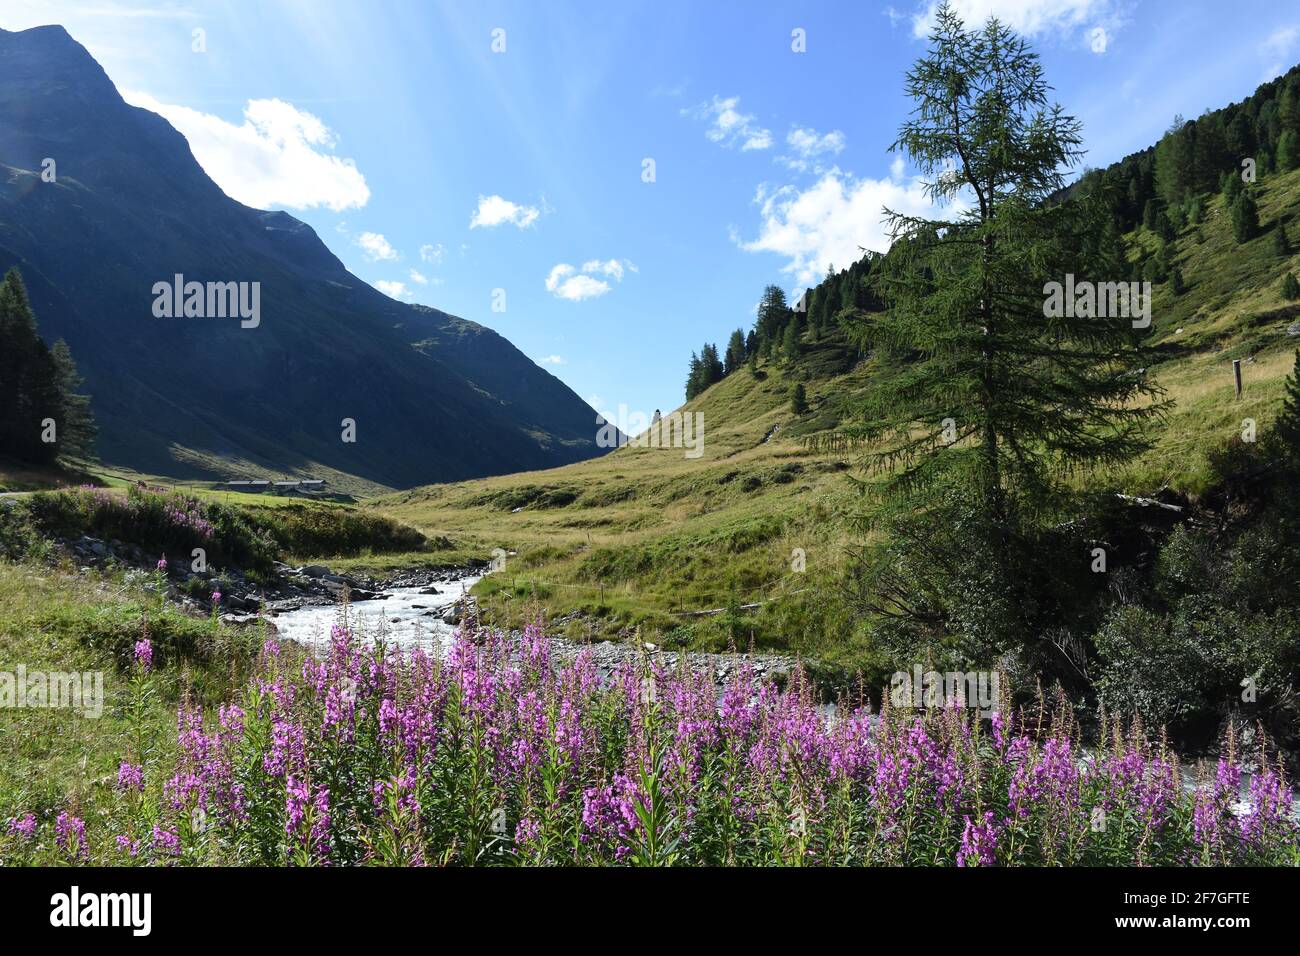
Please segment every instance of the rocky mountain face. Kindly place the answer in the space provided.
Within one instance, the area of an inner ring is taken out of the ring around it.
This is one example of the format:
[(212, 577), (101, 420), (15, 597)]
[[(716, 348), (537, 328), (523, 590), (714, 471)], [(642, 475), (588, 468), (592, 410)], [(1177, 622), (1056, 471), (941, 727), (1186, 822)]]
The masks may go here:
[(227, 197), (196, 162), (185, 139), (159, 115), (126, 104), (98, 63), (59, 26), (0, 33), (0, 269), (20, 268), (45, 339), (66, 338), (87, 382), (101, 430), (100, 451), (106, 464), (183, 477), (249, 477), (249, 473), (342, 474), (390, 488), (550, 467), (599, 455), (593, 411), (576, 394), (490, 329), (439, 311), (394, 301), (347, 271), (310, 227), (286, 213), (252, 209)]

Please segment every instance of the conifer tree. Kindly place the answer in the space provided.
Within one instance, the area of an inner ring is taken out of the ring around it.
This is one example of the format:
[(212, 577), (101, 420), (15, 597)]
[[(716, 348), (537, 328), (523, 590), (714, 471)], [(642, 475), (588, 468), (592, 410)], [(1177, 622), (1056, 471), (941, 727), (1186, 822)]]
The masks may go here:
[(90, 397), (80, 393), (83, 379), (79, 373), (69, 347), (63, 339), (58, 339), (50, 351), (55, 373), (56, 386), (60, 396), (62, 417), (59, 447), (60, 454), (84, 459), (93, 457), (97, 431), (90, 405)]
[(1110, 209), (1093, 196), (1060, 203), (1048, 201), (1063, 185), (1062, 171), (1080, 161), (1080, 126), (1051, 103), (1039, 60), (1014, 33), (993, 18), (979, 31), (967, 32), (947, 3), (940, 8), (928, 51), (906, 75), (907, 95), (917, 104), (890, 151), (905, 153), (927, 181), (926, 193), (941, 208), (961, 195), (971, 196), (971, 207), (944, 221), (887, 212), (894, 240), (879, 286), (891, 308), (864, 324), (863, 337), (915, 360), (877, 383), (844, 438), (869, 445), (863, 465), (886, 472), (885, 480), (869, 483), (879, 505), (863, 516), (868, 523), (906, 521), (913, 512), (956, 498), (974, 517), (963, 533), (964, 560), (978, 568), (960, 614), (980, 605), (976, 630), (989, 648), (1026, 635), (1012, 553), (1016, 530), (1036, 517), (1060, 513), (1070, 501), (1068, 474), (1126, 460), (1150, 445), (1144, 427), (1164, 410), (1149, 379), (1131, 373), (1141, 360), (1137, 333), (1129, 316), (1073, 317), (1046, 308), (1047, 282), (1063, 282), (1066, 273), (1108, 282), (1122, 279), (1123, 264), (1115, 250), (1090, 251), (1080, 238), (1099, 232)]
[(685, 397), (687, 401), (691, 400), (697, 395), (700, 390), (701, 371), (702, 365), (697, 353), (692, 352), (689, 366), (688, 375), (685, 387)]
[(800, 353), (799, 328), (796, 318), (792, 317), (783, 331), (782, 350), (787, 361), (797, 358)]
[(769, 342), (778, 338), (789, 316), (789, 309), (784, 290), (775, 285), (767, 285), (764, 290), (757, 311), (756, 329), (760, 338)]
[(806, 397), (806, 390), (803, 383), (799, 382), (794, 385), (791, 391), (791, 409), (794, 414), (801, 415), (807, 412), (808, 408)]
[(1277, 148), (1277, 166), (1279, 171), (1289, 171), (1300, 167), (1300, 134), (1291, 129), (1286, 129), (1279, 136)]
[(724, 365), (724, 374), (729, 375), (744, 364), (746, 358), (744, 332), (740, 329), (736, 329), (731, 335), (725, 354)]
[(1252, 189), (1244, 189), (1237, 197), (1232, 206), (1231, 213), (1234, 235), (1238, 243), (1244, 243), (1253, 238), (1257, 234), (1259, 227), (1257, 206)]
[(1282, 410), (1273, 428), (1273, 438), (1280, 445), (1282, 456), (1292, 465), (1300, 465), (1300, 350), (1296, 350), (1293, 368), (1285, 383), (1284, 402)]
[(1185, 285), (1183, 276), (1180, 268), (1174, 267), (1171, 272), (1169, 278), (1171, 291), (1176, 295), (1181, 295), (1185, 290)]
[(11, 269), (0, 286), (0, 448), (24, 461), (47, 464), (60, 455), (91, 456), (96, 432), (89, 398), (79, 393), (80, 377), (67, 344), (60, 339), (51, 350), (39, 335), (36, 319), (18, 270)]
[(1238, 198), (1244, 190), (1244, 183), (1238, 174), (1234, 172), (1225, 173), (1224, 183), (1221, 190), (1224, 200), (1225, 208), (1231, 211)]
[(1300, 299), (1300, 283), (1298, 283), (1294, 273), (1289, 272), (1284, 275), (1282, 286), (1282, 295), (1285, 300), (1292, 301)]
[(1181, 116), (1177, 116), (1169, 129), (1156, 146), (1155, 171), (1157, 187), (1167, 206), (1180, 202), (1192, 186), (1193, 166), (1193, 152), (1192, 125), (1185, 122)]

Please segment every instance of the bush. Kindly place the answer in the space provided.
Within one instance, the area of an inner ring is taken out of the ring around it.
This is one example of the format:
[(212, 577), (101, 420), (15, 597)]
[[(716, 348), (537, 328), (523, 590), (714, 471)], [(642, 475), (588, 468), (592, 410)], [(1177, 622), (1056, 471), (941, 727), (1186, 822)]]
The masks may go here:
[(49, 544), (32, 522), (28, 510), (15, 504), (0, 503), (0, 556), (14, 560), (42, 557)]
[(194, 548), (203, 548), (210, 563), (228, 564), (260, 570), (269, 569), (276, 555), (275, 541), (238, 511), (217, 503), (204, 503), (185, 495), (130, 488), (124, 496), (104, 489), (82, 488), (34, 494), (27, 505), (35, 525), (44, 533), (71, 538), (87, 535), (129, 543), (153, 552), (171, 552), (188, 558)]
[[(1103, 668), (1097, 687), (1100, 700), (1113, 711), (1138, 713), (1149, 722), (1180, 732), (1194, 730), (1211, 733), (1225, 714), (1240, 708), (1261, 717), (1285, 706), (1297, 675), (1297, 654), (1293, 638), (1300, 621), (1293, 611), (1247, 612), (1225, 607), (1209, 595), (1195, 595), (1182, 599), (1169, 616), (1133, 605), (1117, 607), (1094, 639)], [(1282, 728), (1283, 735), (1289, 735), (1292, 728)]]
[(271, 539), (283, 554), (316, 557), (350, 557), (368, 553), (387, 553), (423, 550), (428, 543), (424, 535), (415, 529), (379, 514), (357, 509), (294, 504), (276, 507), (253, 507), (248, 510), (247, 517), (251, 524)]
[(1147, 720), (1180, 731), (1212, 731), (1220, 719), (1232, 710), (1244, 710), (1273, 723), (1275, 733), (1287, 737), (1297, 729), (1276, 723), (1300, 674), (1300, 652), (1293, 635), (1300, 633), (1296, 549), (1284, 526), (1265, 517), (1237, 534), (1180, 526), (1169, 535), (1156, 560), (1153, 589), (1160, 606), (1121, 605), (1113, 609), (1093, 640), (1103, 669), (1097, 685), (1099, 697), (1112, 710), (1139, 713)]
[(1200, 678), (1203, 659), (1200, 647), (1180, 643), (1172, 634), (1168, 619), (1164, 615), (1140, 606), (1128, 605), (1116, 608), (1095, 637), (1094, 642), (1104, 668), (1096, 687), (1100, 701), (1113, 712), (1136, 712), (1153, 725), (1179, 725), (1205, 709), (1207, 701)]

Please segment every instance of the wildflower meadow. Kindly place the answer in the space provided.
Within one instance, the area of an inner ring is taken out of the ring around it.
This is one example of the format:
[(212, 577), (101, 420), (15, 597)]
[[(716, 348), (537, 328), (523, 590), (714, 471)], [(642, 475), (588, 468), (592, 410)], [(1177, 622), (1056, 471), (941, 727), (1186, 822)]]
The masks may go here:
[[(176, 746), (163, 753), (143, 735), (125, 741), (118, 772), (92, 813), (72, 805), (56, 813), (19, 813), (0, 826), (0, 859), (6, 864), (401, 866), (446, 865), (538, 866), (1129, 865), (1294, 865), (1300, 862), (1300, 836), (1285, 775), (1262, 759), (1246, 785), (1231, 741), (1211, 784), (1186, 787), (1177, 757), (1138, 725), (1103, 716), (1102, 743), (1085, 753), (1075, 719), (1064, 702), (998, 710), (987, 721), (955, 704), (916, 711), (822, 702), (798, 670), (781, 687), (742, 669), (720, 688), (709, 675), (666, 669), (648, 656), (601, 677), (586, 650), (562, 664), (538, 624), (514, 636), (466, 624), (445, 658), (364, 641), (340, 623), (321, 658), (269, 639), (243, 695), (210, 713), (185, 704), (177, 712)], [(140, 707), (154, 691), (153, 649), (147, 638), (136, 644), (128, 707)]]

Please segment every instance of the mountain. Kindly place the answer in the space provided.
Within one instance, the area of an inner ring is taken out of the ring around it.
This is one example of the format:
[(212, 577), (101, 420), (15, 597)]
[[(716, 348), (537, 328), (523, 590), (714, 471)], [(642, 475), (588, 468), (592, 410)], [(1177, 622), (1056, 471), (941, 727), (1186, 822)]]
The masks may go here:
[[(107, 465), (181, 477), (230, 477), (284, 473), (325, 476), (337, 483), (394, 488), (561, 465), (597, 456), (595, 414), (576, 394), (490, 329), (431, 308), (395, 302), (346, 270), (310, 227), (284, 212), (255, 210), (228, 198), (198, 165), (183, 136), (158, 115), (126, 104), (100, 66), (61, 26), (45, 26), (18, 32), (0, 31), (0, 269), (20, 268), (46, 341), (65, 337), (83, 373), (101, 430), (99, 449)], [(178, 276), (204, 283), (260, 283), (259, 320), (254, 328), (236, 318), (156, 318), (154, 286)], [(343, 441), (343, 419), (355, 421), (355, 442)], [(46, 158), (55, 160), (53, 183), (42, 180)]]

